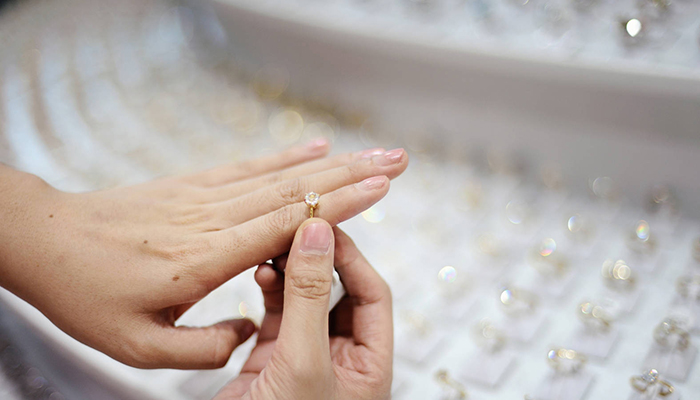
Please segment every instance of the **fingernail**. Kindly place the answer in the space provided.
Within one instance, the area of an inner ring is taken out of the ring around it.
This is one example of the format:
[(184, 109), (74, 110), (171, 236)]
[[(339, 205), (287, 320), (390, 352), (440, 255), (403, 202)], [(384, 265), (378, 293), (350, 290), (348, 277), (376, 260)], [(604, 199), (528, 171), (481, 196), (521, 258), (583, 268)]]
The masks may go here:
[(306, 144), (306, 148), (309, 150), (316, 150), (324, 147), (328, 145), (329, 143), (328, 139), (322, 137), (311, 141)]
[(374, 157), (372, 159), (375, 164), (381, 166), (386, 166), (398, 163), (401, 159), (405, 151), (401, 148), (395, 149)]
[(360, 157), (360, 159), (364, 159), (371, 158), (371, 157), (383, 154), (386, 150), (382, 148), (374, 148), (372, 149), (364, 150), (359, 153)]
[(306, 226), (303, 231), (301, 241), (300, 250), (305, 253), (327, 254), (330, 248), (331, 236), (331, 230), (327, 225), (321, 222), (317, 222)]
[(357, 188), (364, 191), (368, 191), (380, 188), (384, 186), (386, 182), (386, 178), (383, 176), (378, 176), (374, 177), (368, 178), (360, 182), (355, 184)]

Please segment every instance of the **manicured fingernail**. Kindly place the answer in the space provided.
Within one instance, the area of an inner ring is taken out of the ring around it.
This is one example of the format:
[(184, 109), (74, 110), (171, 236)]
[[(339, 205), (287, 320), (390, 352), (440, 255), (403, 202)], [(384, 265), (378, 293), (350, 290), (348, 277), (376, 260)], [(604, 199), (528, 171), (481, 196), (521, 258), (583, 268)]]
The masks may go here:
[(374, 156), (380, 155), (384, 153), (386, 149), (380, 148), (374, 148), (372, 149), (364, 150), (359, 153), (361, 159), (365, 159), (370, 158)]
[(404, 149), (398, 148), (400, 149), (395, 149), (374, 157), (372, 159), (375, 164), (381, 166), (386, 166), (398, 163), (401, 159), (404, 153)]
[(327, 146), (329, 143), (328, 139), (322, 137), (311, 141), (306, 144), (306, 148), (309, 150), (316, 150)]
[(317, 222), (306, 226), (303, 231), (301, 240), (300, 249), (302, 252), (306, 253), (327, 254), (330, 248), (331, 238), (331, 231), (327, 224), (321, 222)]
[(384, 186), (386, 182), (386, 178), (383, 176), (378, 176), (374, 177), (368, 178), (360, 182), (355, 184), (357, 188), (364, 191), (368, 191), (380, 188)]

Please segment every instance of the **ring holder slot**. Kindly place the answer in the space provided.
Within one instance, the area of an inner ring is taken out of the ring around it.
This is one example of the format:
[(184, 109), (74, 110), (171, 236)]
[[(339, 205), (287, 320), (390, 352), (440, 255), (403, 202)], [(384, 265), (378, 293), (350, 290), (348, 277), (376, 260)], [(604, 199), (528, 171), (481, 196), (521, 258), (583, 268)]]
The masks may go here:
[(533, 314), (525, 317), (514, 317), (506, 316), (500, 321), (501, 325), (509, 327), (503, 333), (511, 340), (522, 343), (530, 343), (543, 328), (546, 322), (546, 317), (544, 313), (537, 311)]
[(607, 330), (596, 330), (586, 327), (580, 327), (573, 333), (567, 342), (568, 347), (594, 358), (606, 359), (611, 352), (619, 337), (619, 330), (613, 326)]
[(567, 374), (551, 373), (542, 380), (535, 391), (534, 396), (529, 396), (534, 400), (580, 400), (584, 398), (592, 385), (594, 380), (594, 375), (586, 371), (582, 371), (575, 374)]
[(444, 342), (444, 334), (434, 328), (433, 324), (427, 321), (425, 317), (418, 313), (410, 312), (405, 312), (401, 319), (405, 322), (397, 327), (397, 337), (395, 349), (395, 354), (399, 357), (413, 364), (421, 364), (425, 362), (428, 357), (436, 354)]
[(654, 342), (648, 352), (643, 362), (643, 368), (646, 369), (654, 368), (658, 370), (660, 374), (672, 380), (679, 382), (685, 382), (697, 356), (698, 350), (695, 346), (691, 345), (684, 350), (680, 350), (661, 346)]
[(489, 387), (495, 387), (499, 385), (513, 365), (515, 360), (515, 354), (507, 348), (508, 344), (508, 338), (504, 331), (487, 319), (484, 319), (475, 325), (472, 330), (473, 338), (480, 347), (465, 360), (468, 360), (459, 366), (460, 375), (459, 378), (470, 381)]
[(467, 357), (467, 362), (461, 365), (460, 378), (488, 387), (497, 387), (505, 378), (509, 370), (513, 369), (515, 362), (515, 356), (507, 350), (503, 350), (496, 352), (489, 352), (481, 349), (474, 352)]

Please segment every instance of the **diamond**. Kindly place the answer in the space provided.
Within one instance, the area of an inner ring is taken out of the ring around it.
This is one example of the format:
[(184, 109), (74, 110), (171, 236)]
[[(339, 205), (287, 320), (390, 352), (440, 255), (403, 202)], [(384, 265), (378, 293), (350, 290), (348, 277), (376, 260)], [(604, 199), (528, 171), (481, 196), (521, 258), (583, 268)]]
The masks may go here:
[(306, 205), (313, 208), (317, 207), (320, 197), (321, 196), (314, 192), (308, 192), (305, 197), (305, 201)]
[(648, 372), (641, 375), (642, 380), (643, 380), (649, 384), (652, 384), (656, 382), (658, 378), (659, 373), (656, 369), (652, 369), (648, 371)]

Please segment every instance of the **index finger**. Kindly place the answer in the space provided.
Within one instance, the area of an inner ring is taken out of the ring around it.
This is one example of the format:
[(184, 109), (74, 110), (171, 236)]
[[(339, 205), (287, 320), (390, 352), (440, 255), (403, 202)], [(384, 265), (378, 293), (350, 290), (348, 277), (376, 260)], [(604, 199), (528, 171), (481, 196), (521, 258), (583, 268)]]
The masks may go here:
[[(351, 239), (339, 228), (333, 227), (336, 246), (334, 263), (353, 305), (353, 337), (356, 343), (365, 346), (374, 352), (379, 353), (393, 354), (393, 334), (392, 299), (390, 289), (386, 283), (367, 261), (357, 248)], [(391, 363), (391, 355), (387, 358)]]

